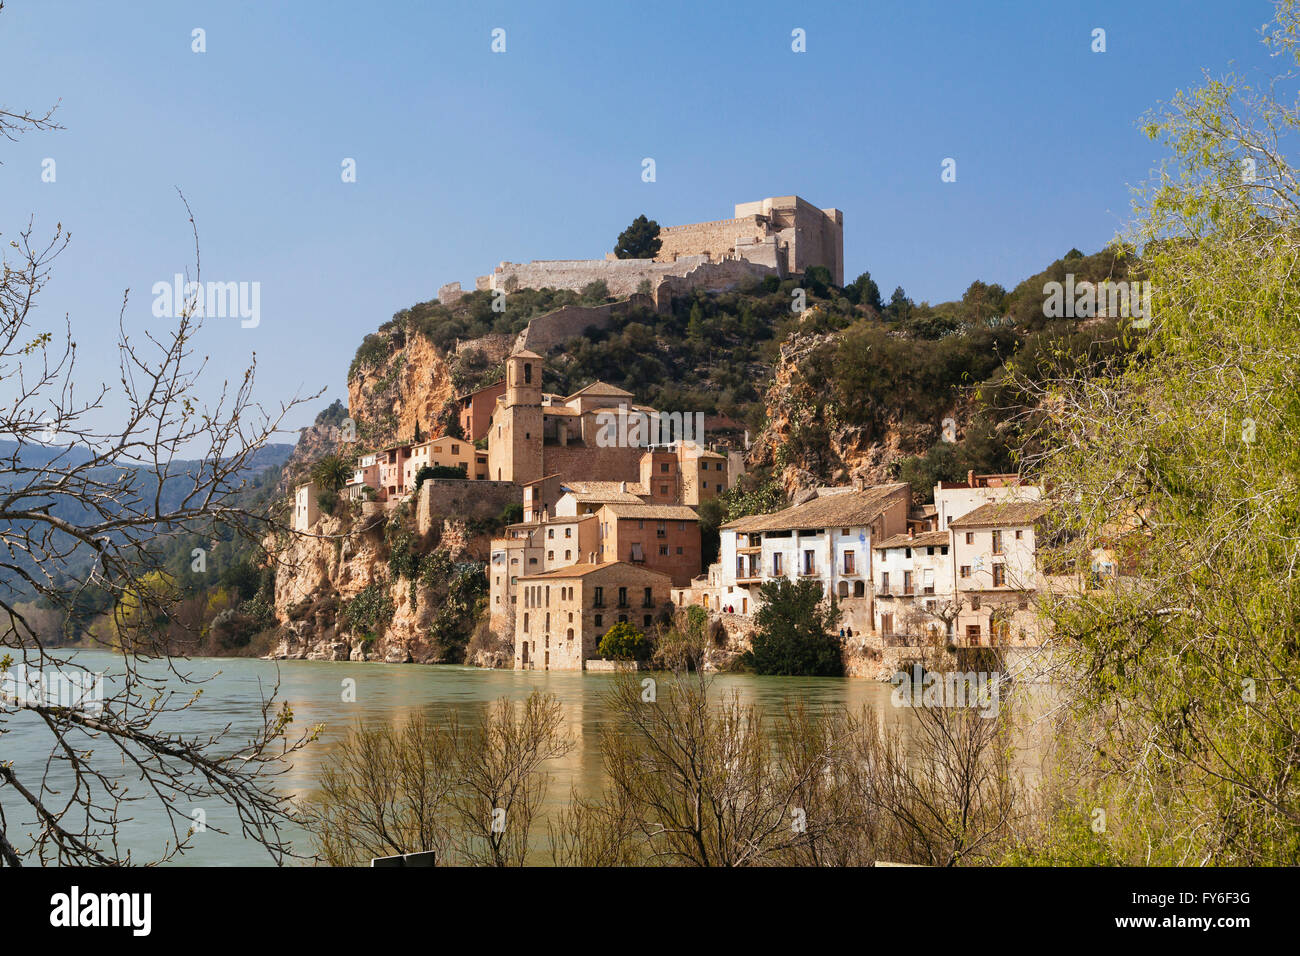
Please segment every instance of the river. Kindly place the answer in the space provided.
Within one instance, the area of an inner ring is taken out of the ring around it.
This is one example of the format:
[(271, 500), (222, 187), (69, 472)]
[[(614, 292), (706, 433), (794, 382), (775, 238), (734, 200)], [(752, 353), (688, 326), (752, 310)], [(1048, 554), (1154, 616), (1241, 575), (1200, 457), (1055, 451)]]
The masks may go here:
[[(543, 812), (567, 800), (572, 785), (585, 795), (595, 795), (602, 783), (599, 734), (612, 717), (602, 697), (615, 676), (584, 672), (487, 670), (473, 667), (200, 658), (181, 663), (186, 671), (204, 680), (202, 696), (185, 712), (167, 717), (166, 729), (188, 734), (214, 733), (229, 724), (233, 741), (257, 732), (259, 701), (279, 681), (278, 698), (291, 704), (298, 733), (315, 724), (324, 725), (320, 738), (295, 756), (276, 788), (300, 798), (311, 794), (317, 772), (349, 729), (360, 721), (398, 723), (419, 710), (434, 718), (454, 710), (471, 719), (499, 697), (522, 701), (534, 690), (555, 694), (563, 706), (566, 728), (576, 744), (566, 757), (550, 762), (552, 778)], [(871, 707), (880, 711), (886, 721), (908, 720), (907, 710), (890, 706), (891, 685), (860, 679), (766, 677), (725, 673), (714, 678), (717, 691), (738, 693), (743, 702), (756, 704), (769, 714), (777, 713), (786, 699), (801, 698), (810, 709)], [(188, 865), (264, 865), (272, 862), (267, 852), (254, 842), (212, 831), (212, 825), (227, 829), (235, 822), (231, 811), (209, 804), (203, 808), (210, 828), (196, 837), (195, 846), (176, 862)], [(43, 726), (9, 715), (6, 733), (0, 736), (0, 759), (14, 761), (16, 773), (29, 775), (49, 757), (53, 738)], [(154, 800), (135, 804), (118, 827), (118, 840), (142, 862), (153, 857), (170, 834)], [(0, 788), (12, 840), (21, 845), (33, 814)], [(72, 651), (78, 664), (110, 675), (121, 670), (120, 661), (110, 651)], [(293, 838), (296, 850), (310, 853), (309, 835), (298, 831)], [(348, 680), (355, 681), (355, 702), (345, 701)], [(105, 744), (103, 756), (113, 765), (117, 763)]]

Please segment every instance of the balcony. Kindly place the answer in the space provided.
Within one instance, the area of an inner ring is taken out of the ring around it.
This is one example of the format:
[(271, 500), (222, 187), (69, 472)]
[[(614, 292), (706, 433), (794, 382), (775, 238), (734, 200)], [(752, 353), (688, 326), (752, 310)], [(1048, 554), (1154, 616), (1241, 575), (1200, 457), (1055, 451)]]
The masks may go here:
[(763, 579), (759, 573), (752, 571), (743, 576), (737, 575), (736, 582), (737, 585), (748, 585), (761, 583)]
[(876, 587), (875, 592), (876, 597), (906, 597), (915, 596), (915, 588), (911, 585), (893, 585), (887, 588), (885, 587)]

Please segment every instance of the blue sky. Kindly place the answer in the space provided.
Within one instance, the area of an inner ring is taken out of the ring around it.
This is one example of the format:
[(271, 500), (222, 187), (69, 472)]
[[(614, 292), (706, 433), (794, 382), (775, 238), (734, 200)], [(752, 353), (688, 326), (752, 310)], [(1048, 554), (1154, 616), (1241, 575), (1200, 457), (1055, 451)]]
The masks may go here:
[[(80, 349), (82, 384), (117, 381), (113, 345), (122, 290), (133, 290), (127, 320), (136, 333), (153, 326), (151, 286), (190, 265), (192, 239), (174, 187), (184, 190), (199, 226), (204, 280), (261, 283), (259, 327), (210, 318), (198, 346), (210, 359), (209, 388), (224, 374), (236, 379), (254, 351), (260, 366), (257, 396), (270, 405), (324, 387), (327, 395), (287, 423), (301, 427), (331, 398), (346, 397), (346, 369), (361, 338), (403, 307), (432, 298), (444, 281), (469, 283), (503, 259), (602, 257), (628, 221), (643, 212), (665, 225), (730, 217), (733, 203), (792, 193), (844, 211), (846, 278), (869, 269), (886, 296), (899, 284), (917, 301), (954, 299), (976, 278), (1011, 286), (1071, 248), (1096, 251), (1123, 226), (1131, 191), (1162, 158), (1137, 127), (1143, 112), (1210, 72), (1271, 67), (1257, 37), (1272, 8), (1266, 0), (1129, 2), (655, 3), (85, 3), (9, 0), (0, 16), (0, 105), (12, 110), (60, 104), (56, 118), (66, 129), (0, 145), (0, 241), (34, 217), (38, 235), (61, 221), (74, 237), (40, 302), (38, 322), (54, 325), (68, 314)], [(491, 30), (506, 29), (506, 53), (491, 53)], [(791, 52), (792, 29), (806, 30), (807, 53)], [(939, 179), (945, 157), (957, 160), (957, 182)], [(206, 53), (191, 52), (191, 30), (206, 30)], [(1091, 31), (1106, 29), (1106, 53), (1091, 52)], [(642, 158), (656, 160), (657, 182), (641, 181)], [(357, 182), (341, 182), (341, 162), (356, 159)], [(56, 182), (41, 182), (45, 158), (56, 160)]]

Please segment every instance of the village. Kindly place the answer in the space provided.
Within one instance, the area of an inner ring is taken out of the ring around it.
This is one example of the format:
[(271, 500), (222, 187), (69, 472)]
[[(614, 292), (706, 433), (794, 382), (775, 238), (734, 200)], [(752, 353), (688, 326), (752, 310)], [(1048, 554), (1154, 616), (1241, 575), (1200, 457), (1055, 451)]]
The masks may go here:
[[(723, 523), (717, 561), (704, 567), (699, 505), (733, 487), (745, 468), (744, 448), (697, 434), (679, 438), (683, 416), (662, 415), (623, 390), (598, 381), (567, 397), (542, 391), (543, 356), (521, 349), (506, 358), (506, 379), (459, 398), (461, 437), (439, 436), (394, 445), (360, 457), (342, 493), (380, 512), (414, 500), (418, 486), (468, 482), (513, 493), (522, 503), (522, 517), (493, 540), (487, 569), (489, 626), (495, 634), (512, 638), (516, 669), (575, 670), (609, 668), (596, 654), (602, 636), (617, 623), (649, 630), (676, 610), (699, 605), (727, 638), (743, 640), (761, 603), (760, 586), (781, 579), (815, 581), (840, 610), (839, 631), (845, 645), (905, 661), (907, 649), (927, 646), (1037, 648), (1045, 643), (1036, 609), (1038, 595), (1062, 584), (1042, 568), (1038, 552), (1050, 506), (1039, 486), (1023, 484), (1016, 474), (968, 474), (965, 481), (937, 483), (931, 503), (916, 503), (907, 483), (810, 488), (785, 509)], [(319, 518), (314, 484), (304, 483), (295, 490), (295, 529), (308, 532)], [(1095, 572), (1110, 574), (1113, 567), (1102, 559)]]
[[(705, 565), (699, 506), (733, 488), (745, 472), (748, 433), (697, 413), (661, 412), (622, 389), (597, 380), (568, 396), (543, 391), (546, 357), (528, 346), (543, 337), (530, 329), (519, 336), (504, 361), (504, 378), (456, 398), (458, 435), (420, 436), (359, 457), (342, 493), (375, 514), (410, 502), (427, 521), (430, 493), (441, 486), (473, 482), (475, 500), (520, 503), (522, 517), (493, 539), (487, 564), (489, 628), (512, 646), (515, 669), (574, 670), (611, 668), (597, 653), (603, 634), (620, 623), (648, 631), (687, 607), (703, 608), (717, 643), (743, 647), (752, 631), (764, 584), (782, 580), (815, 582), (839, 610), (838, 628), (844, 649), (884, 663), (883, 675), (924, 647), (1036, 649), (1047, 644), (1036, 609), (1040, 595), (1079, 583), (1045, 571), (1038, 553), (1051, 507), (1042, 490), (1012, 474), (967, 474), (964, 480), (935, 484), (931, 501), (917, 501), (908, 483), (872, 484), (857, 478), (841, 486), (804, 488), (783, 511), (750, 515), (720, 524), (717, 560)], [(683, 287), (726, 288), (746, 271), (787, 278), (817, 266), (842, 277), (843, 214), (790, 195), (737, 205), (733, 219), (666, 228), (666, 246), (656, 258), (503, 263), (476, 286), (505, 294), (524, 287), (579, 287), (594, 278), (630, 290), (648, 288), (656, 306)], [(294, 529), (306, 533), (319, 521), (318, 488), (306, 482), (295, 489)], [(1114, 562), (1099, 552), (1089, 573), (1113, 574)], [(463, 294), (457, 283), (442, 287), (439, 298), (454, 300)]]

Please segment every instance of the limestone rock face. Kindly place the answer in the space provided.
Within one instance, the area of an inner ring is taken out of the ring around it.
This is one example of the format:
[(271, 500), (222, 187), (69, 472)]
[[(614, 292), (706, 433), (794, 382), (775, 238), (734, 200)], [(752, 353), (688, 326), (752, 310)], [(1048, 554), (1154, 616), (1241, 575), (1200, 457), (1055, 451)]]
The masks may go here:
[[(386, 519), (381, 515), (368, 518), (349, 514), (322, 517), (309, 534), (266, 540), (265, 547), (276, 556), (275, 614), (280, 626), (276, 644), (269, 657), (287, 659), (436, 663), (441, 660), (441, 649), (428, 638), (430, 624), (439, 610), (430, 587), (403, 579), (392, 580), (388, 567), (389, 551), (383, 532)], [(370, 636), (351, 632), (341, 614), (343, 608), (363, 590), (378, 582), (393, 605), (393, 616), (382, 634)], [(466, 557), (463, 549), (469, 538), (459, 523), (447, 521), (439, 548), (447, 551), (455, 561)]]
[(348, 380), (349, 414), (358, 423), (359, 433), (369, 447), (379, 448), (399, 440), (408, 441), (414, 437), (417, 423), (424, 437), (433, 434), (443, 408), (454, 396), (450, 367), (446, 357), (432, 341), (417, 331), (378, 333), (390, 335), (392, 351), (387, 360), (377, 365), (359, 367)]
[[(794, 334), (781, 345), (780, 358), (764, 400), (768, 413), (768, 424), (756, 439), (749, 456), (749, 466), (780, 465), (776, 472), (787, 496), (792, 499), (811, 488), (828, 484), (846, 484), (859, 477), (869, 485), (894, 481), (893, 467), (899, 459), (924, 452), (940, 437), (943, 422), (908, 424), (900, 413), (887, 416), (885, 428), (878, 433), (842, 423), (837, 416), (833, 398), (817, 392), (804, 378), (800, 366), (820, 351), (837, 348), (841, 333), (830, 332), (822, 334)], [(965, 417), (962, 409), (952, 410), (959, 422)], [(811, 437), (801, 443), (790, 441), (801, 434)]]

